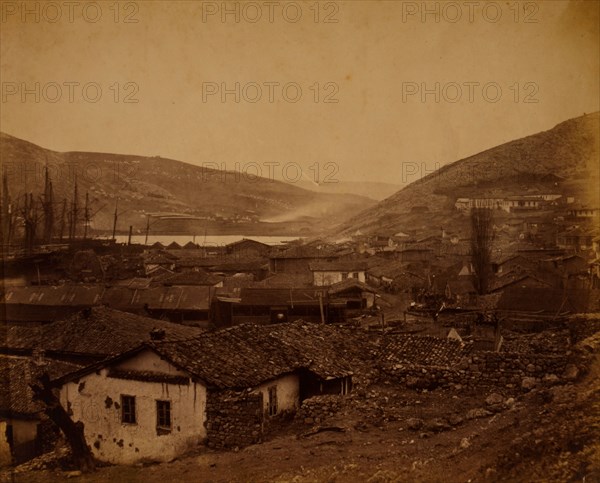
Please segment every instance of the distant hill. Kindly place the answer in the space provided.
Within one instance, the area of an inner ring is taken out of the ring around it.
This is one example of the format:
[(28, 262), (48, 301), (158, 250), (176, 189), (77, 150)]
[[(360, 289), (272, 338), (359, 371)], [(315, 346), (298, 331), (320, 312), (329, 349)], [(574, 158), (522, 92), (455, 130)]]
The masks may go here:
[(305, 189), (321, 193), (342, 193), (353, 194), (370, 198), (377, 201), (381, 201), (395, 193), (403, 186), (401, 185), (381, 182), (357, 181), (347, 181), (339, 180), (339, 182), (323, 182), (319, 184), (306, 180), (299, 180), (295, 185)]
[(3, 171), (9, 173), (9, 190), (13, 200), (26, 192), (33, 192), (36, 197), (43, 193), (44, 179), (44, 165), (48, 164), (53, 186), (57, 217), (60, 213), (63, 199), (71, 200), (76, 178), (79, 192), (79, 204), (83, 204), (85, 193), (89, 191), (91, 212), (95, 213), (92, 227), (98, 230), (111, 230), (116, 199), (119, 203), (119, 228), (126, 229), (131, 223), (136, 231), (145, 229), (145, 213), (181, 213), (196, 216), (219, 216), (227, 219), (248, 217), (265, 221), (291, 222), (299, 220), (316, 228), (322, 223), (331, 226), (331, 219), (339, 223), (362, 208), (375, 204), (372, 199), (351, 194), (316, 193), (279, 181), (242, 175), (234, 172), (215, 171), (176, 160), (154, 157), (86, 152), (61, 152), (52, 151), (4, 133), (0, 133), (0, 159)]
[(507, 143), (444, 166), (440, 169), (405, 187), (393, 195), (346, 221), (335, 233), (350, 234), (358, 230), (365, 233), (423, 230), (437, 231), (441, 225), (447, 228), (464, 223), (464, 216), (459, 215), (454, 208), (455, 200), (460, 197), (490, 197), (520, 194), (550, 193), (573, 194), (581, 202), (599, 206), (599, 172), (600, 116), (597, 112), (563, 122), (549, 130)]

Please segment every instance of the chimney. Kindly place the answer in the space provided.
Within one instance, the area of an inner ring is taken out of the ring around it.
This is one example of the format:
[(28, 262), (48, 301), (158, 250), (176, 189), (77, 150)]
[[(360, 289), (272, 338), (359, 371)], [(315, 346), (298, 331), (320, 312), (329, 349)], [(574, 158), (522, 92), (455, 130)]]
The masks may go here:
[(161, 329), (155, 328), (150, 331), (150, 336), (151, 340), (159, 341), (160, 340), (164, 340), (166, 335), (165, 329)]
[(45, 351), (41, 348), (37, 347), (33, 349), (32, 354), (32, 362), (37, 366), (41, 366), (46, 364), (45, 357)]

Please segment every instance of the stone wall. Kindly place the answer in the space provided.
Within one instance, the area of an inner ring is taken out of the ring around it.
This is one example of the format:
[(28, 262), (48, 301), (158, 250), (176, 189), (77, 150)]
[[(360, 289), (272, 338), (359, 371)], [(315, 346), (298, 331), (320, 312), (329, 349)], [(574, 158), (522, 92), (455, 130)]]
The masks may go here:
[(577, 314), (570, 317), (568, 321), (568, 326), (573, 344), (575, 344), (587, 338), (600, 331), (600, 314)]
[(304, 400), (299, 410), (296, 414), (296, 419), (304, 423), (309, 425), (322, 423), (326, 419), (336, 414), (341, 409), (343, 402), (342, 396), (338, 395), (319, 395)]
[(260, 442), (263, 434), (263, 398), (262, 393), (255, 393), (228, 391), (210, 391), (207, 398), (206, 412), (207, 445), (212, 448), (225, 448), (242, 447)]
[(556, 381), (563, 375), (568, 364), (567, 357), (562, 355), (550, 355), (486, 352), (478, 352), (465, 357), (459, 364), (449, 366), (406, 364), (383, 365), (382, 373), (399, 383), (415, 389), (433, 389), (437, 387), (446, 387), (459, 385), (463, 387), (494, 387), (499, 386), (518, 389), (522, 387), (524, 379), (528, 379), (528, 384), (545, 381)]

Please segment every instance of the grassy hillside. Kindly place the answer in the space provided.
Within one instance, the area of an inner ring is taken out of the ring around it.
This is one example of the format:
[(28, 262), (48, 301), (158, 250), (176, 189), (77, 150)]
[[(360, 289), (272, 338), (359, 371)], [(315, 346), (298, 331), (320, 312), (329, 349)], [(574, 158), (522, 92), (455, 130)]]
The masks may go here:
[[(599, 195), (599, 169), (600, 117), (598, 112), (563, 122), (549, 130), (504, 144), (450, 164), (409, 185), (376, 205), (365, 210), (345, 223), (339, 233), (351, 233), (359, 229), (365, 233), (381, 231), (420, 229), (438, 230), (441, 225), (446, 227), (465, 222), (454, 209), (455, 199), (461, 197), (490, 197), (520, 194), (532, 194), (545, 192), (574, 194), (579, 201), (596, 205), (600, 204)], [(419, 211), (426, 206), (427, 216)]]
[(248, 215), (267, 221), (292, 222), (298, 220), (311, 220), (317, 226), (326, 219), (339, 221), (367, 206), (373, 205), (374, 201), (365, 197), (347, 194), (315, 193), (290, 184), (265, 178), (253, 177), (251, 169), (246, 176), (233, 172), (217, 171), (166, 158), (85, 152), (55, 152), (3, 133), (0, 136), (0, 158), (3, 170), (9, 174), (10, 196), (14, 199), (26, 192), (33, 192), (35, 196), (42, 195), (44, 183), (44, 165), (48, 164), (53, 183), (56, 212), (60, 213), (63, 198), (71, 201), (74, 183), (77, 179), (80, 203), (84, 201), (85, 193), (89, 191), (91, 211), (95, 213), (93, 227), (100, 230), (112, 229), (112, 216), (118, 198), (120, 216), (119, 225), (125, 227), (131, 224), (137, 229), (143, 229), (146, 212), (183, 213), (196, 216), (217, 215), (226, 218)]

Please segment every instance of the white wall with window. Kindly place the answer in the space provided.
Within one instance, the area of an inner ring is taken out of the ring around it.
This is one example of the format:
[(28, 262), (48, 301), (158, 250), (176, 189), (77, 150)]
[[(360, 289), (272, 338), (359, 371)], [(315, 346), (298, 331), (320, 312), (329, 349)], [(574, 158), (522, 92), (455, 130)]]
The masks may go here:
[[(84, 422), (84, 434), (95, 456), (100, 460), (118, 464), (131, 464), (143, 459), (166, 461), (200, 444), (207, 434), (204, 425), (206, 415), (206, 387), (190, 380), (187, 384), (128, 379), (110, 376), (111, 368), (103, 368), (97, 373), (91, 373), (78, 380), (65, 383), (60, 390), (60, 401), (66, 409), (72, 411), (72, 420)], [(130, 371), (133, 375), (137, 371), (168, 376), (181, 376), (182, 381), (187, 375), (170, 364), (151, 351), (145, 351), (112, 368), (121, 371)]]
[(266, 415), (273, 416), (285, 411), (290, 411), (298, 409), (300, 404), (299, 391), (299, 377), (295, 374), (290, 374), (278, 378), (272, 381), (267, 382), (257, 387), (254, 392), (261, 392), (263, 396), (264, 411)]
[(366, 278), (365, 271), (363, 270), (358, 270), (349, 272), (335, 271), (321, 271), (313, 270), (313, 285), (318, 286), (326, 286), (335, 284), (340, 282), (349, 278), (353, 278), (359, 281), (364, 283)]

